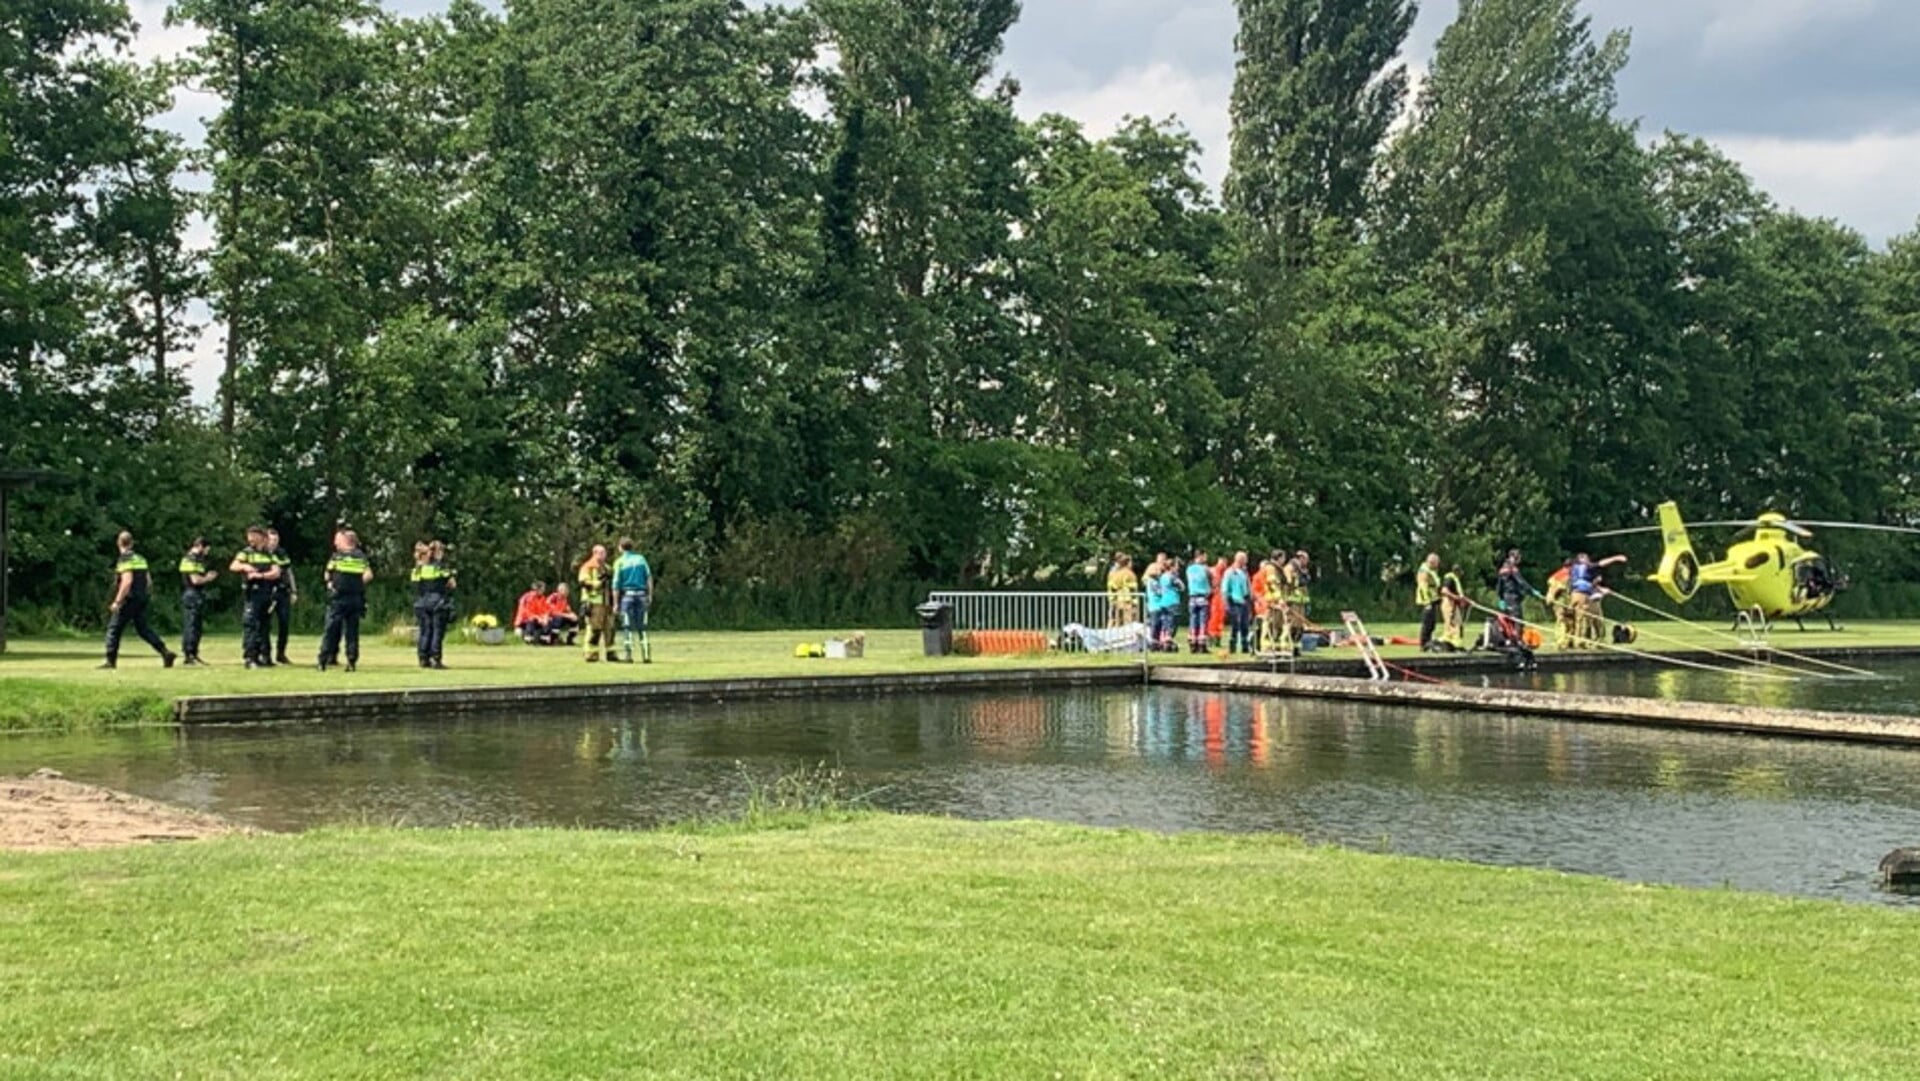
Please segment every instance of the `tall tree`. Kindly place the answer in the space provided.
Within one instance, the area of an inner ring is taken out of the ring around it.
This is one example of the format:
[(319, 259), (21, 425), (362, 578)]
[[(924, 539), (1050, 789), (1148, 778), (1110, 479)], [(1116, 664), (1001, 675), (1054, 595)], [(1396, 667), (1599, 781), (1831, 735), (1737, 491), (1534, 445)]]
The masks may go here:
[(1323, 220), (1355, 226), (1361, 219), (1378, 149), (1403, 104), (1408, 80), (1406, 66), (1398, 61), (1417, 13), (1413, 0), (1238, 0), (1237, 70), (1231, 104), (1231, 170), (1225, 186), (1226, 204), (1257, 249), (1282, 265), (1303, 259)]
[(0, 463), (58, 469), (70, 483), (31, 490), (15, 501), (14, 568), (30, 600), (98, 615), (99, 561), (104, 539), (123, 527), (152, 539), (235, 521), (253, 491), (246, 478), (216, 467), (215, 448), (205, 440), (166, 361), (180, 334), (179, 312), (189, 261), (181, 254), (185, 196), (176, 187), (177, 145), (155, 128), (156, 117), (168, 106), (162, 76), (129, 57), (130, 17), (120, 0), (0, 1)]
[(1379, 153), (1407, 92), (1407, 69), (1398, 60), (1416, 11), (1408, 0), (1242, 0), (1232, 115), (1232, 158), (1225, 199), (1238, 244), (1233, 274), (1221, 284), (1230, 297), (1224, 330), (1232, 346), (1217, 349), (1216, 379), (1232, 403), (1230, 430), (1245, 434), (1219, 450), (1225, 474), (1267, 530), (1286, 531), (1260, 540), (1302, 544), (1311, 536), (1330, 566), (1357, 570), (1402, 553), (1408, 529), (1410, 439), (1422, 430), (1406, 424), (1408, 389), (1396, 362), (1408, 349), (1405, 315), (1362, 232)]
[(1025, 481), (1014, 430), (1022, 404), (1014, 393), (1017, 329), (1004, 308), (1013, 222), (1023, 213), (1019, 163), (1027, 151), (1023, 128), (1012, 109), (1013, 83), (982, 90), (1019, 8), (1015, 0), (820, 0), (816, 5), (839, 65), (822, 80), (837, 129), (825, 224), (829, 277), (841, 285), (837, 306), (855, 380), (879, 424), (874, 475), (885, 493), (884, 513), (901, 528), (919, 575), (953, 580), (983, 571), (981, 506), (1000, 504)]
[(1624, 32), (1596, 41), (1575, 0), (1467, 0), (1442, 39), (1411, 128), (1395, 145), (1379, 227), (1396, 273), (1429, 300), (1423, 318), (1438, 335), (1421, 360), (1441, 452), (1423, 466), (1434, 479), (1431, 531), (1552, 549), (1591, 520), (1592, 508), (1617, 506), (1658, 480), (1673, 421), (1671, 349), (1657, 306), (1675, 276), (1644, 157), (1630, 127), (1613, 120), (1614, 77), (1627, 56)]

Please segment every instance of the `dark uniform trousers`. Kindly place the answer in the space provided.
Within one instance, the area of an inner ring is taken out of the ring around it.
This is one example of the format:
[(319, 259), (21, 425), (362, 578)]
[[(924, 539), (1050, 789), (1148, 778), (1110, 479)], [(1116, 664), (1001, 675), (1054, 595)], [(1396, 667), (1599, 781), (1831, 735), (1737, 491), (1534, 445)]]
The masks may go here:
[(271, 663), (271, 643), (269, 639), (269, 624), (274, 598), (273, 588), (266, 586), (249, 586), (245, 592), (243, 619), (243, 651), (245, 661)]
[(277, 625), (277, 644), (276, 657), (286, 658), (290, 632), (291, 600), (292, 590), (284, 585), (275, 585), (271, 592), (274, 619)]
[(417, 629), (417, 658), (423, 664), (442, 659), (446, 631), (451, 615), (451, 604), (446, 598), (436, 595), (428, 595), (417, 600), (415, 606)]
[(198, 658), (202, 637), (204, 614), (204, 592), (196, 587), (183, 590), (181, 599), (183, 618), (181, 655), (190, 658)]
[(110, 663), (116, 662), (124, 630), (131, 625), (138, 636), (160, 654), (166, 656), (169, 652), (163, 642), (151, 627), (147, 618), (149, 597), (141, 595), (129, 595), (111, 615), (106, 632), (105, 645), (105, 658)]
[(348, 664), (357, 666), (360, 652), (360, 625), (365, 612), (365, 598), (358, 596), (336, 596), (331, 600), (327, 612), (319, 655), (320, 663), (330, 666), (338, 662), (343, 639), (345, 647), (345, 658)]

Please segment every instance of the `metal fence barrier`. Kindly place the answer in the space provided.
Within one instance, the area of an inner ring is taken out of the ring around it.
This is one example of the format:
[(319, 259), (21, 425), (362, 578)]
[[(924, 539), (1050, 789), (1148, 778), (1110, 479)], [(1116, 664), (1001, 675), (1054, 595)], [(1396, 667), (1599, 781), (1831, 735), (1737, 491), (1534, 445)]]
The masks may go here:
[[(934, 592), (929, 595), (930, 602), (947, 604), (953, 611), (953, 627), (959, 631), (1029, 631), (1056, 632), (1073, 623), (1092, 628), (1107, 628), (1114, 613), (1113, 599), (1106, 592)], [(1143, 594), (1131, 594), (1129, 601), (1132, 622), (1144, 619)]]

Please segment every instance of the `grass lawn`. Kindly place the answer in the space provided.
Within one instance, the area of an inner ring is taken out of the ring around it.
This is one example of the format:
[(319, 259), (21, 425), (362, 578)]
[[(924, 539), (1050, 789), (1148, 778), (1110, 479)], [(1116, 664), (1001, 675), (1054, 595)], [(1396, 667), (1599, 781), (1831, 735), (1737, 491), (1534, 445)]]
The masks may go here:
[[(1138, 659), (1065, 654), (1011, 658), (924, 658), (919, 631), (871, 632), (865, 660), (833, 662), (794, 658), (793, 646), (827, 637), (819, 631), (656, 634), (654, 665), (586, 664), (577, 648), (529, 648), (513, 640), (499, 648), (450, 643), (447, 672), (419, 670), (411, 646), (370, 634), (364, 641), (361, 671), (318, 673), (311, 667), (317, 639), (297, 636), (290, 647), (296, 666), (249, 672), (240, 666), (238, 635), (208, 637), (202, 649), (214, 668), (162, 670), (158, 658), (137, 640), (124, 645), (118, 671), (94, 671), (101, 657), (98, 642), (74, 639), (16, 639), (0, 662), (0, 731), (171, 722), (170, 704), (177, 696), (492, 685), (946, 671), (969, 669), (1138, 663)], [(1842, 633), (1775, 631), (1775, 643), (1786, 648), (1920, 645), (1920, 622), (1860, 624)], [(1733, 648), (1717, 628), (1643, 624), (1642, 649)], [(1415, 624), (1369, 623), (1375, 635), (1417, 636)], [(1406, 647), (1384, 650), (1387, 658), (1418, 666), (1419, 651)], [(1190, 664), (1209, 660), (1183, 654), (1154, 656), (1154, 663)]]
[(647, 833), (333, 831), (66, 855), (0, 855), (0, 1076), (102, 1078), (1028, 1077), (1361, 1078), (1910, 1078), (1920, 1075), (1918, 917), (1909, 912), (1674, 889), (1307, 847), (1281, 839), (1101, 832), (1062, 826), (865, 817), (793, 828)]

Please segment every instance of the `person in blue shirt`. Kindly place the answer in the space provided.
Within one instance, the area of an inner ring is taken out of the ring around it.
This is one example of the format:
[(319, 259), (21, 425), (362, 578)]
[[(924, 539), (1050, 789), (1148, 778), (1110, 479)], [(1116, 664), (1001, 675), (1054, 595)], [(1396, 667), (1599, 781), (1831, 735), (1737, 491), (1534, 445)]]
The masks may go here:
[(1569, 568), (1569, 586), (1574, 614), (1575, 631), (1572, 644), (1578, 649), (1600, 645), (1604, 637), (1605, 621), (1601, 603), (1608, 591), (1603, 587), (1600, 571), (1605, 567), (1625, 562), (1625, 556), (1617, 556), (1597, 562), (1587, 553), (1578, 554)]
[(651, 664), (650, 642), (647, 631), (649, 613), (653, 598), (654, 577), (647, 559), (636, 551), (635, 541), (624, 537), (619, 543), (620, 554), (615, 563), (613, 584), (621, 628), (621, 653), (619, 657), (609, 656), (609, 660), (619, 659), (623, 663), (632, 664), (636, 638), (639, 643), (643, 663)]
[(1196, 550), (1186, 569), (1186, 588), (1189, 610), (1189, 627), (1188, 650), (1193, 653), (1205, 653), (1208, 647), (1207, 632), (1207, 623), (1212, 594), (1211, 575), (1205, 550)]
[(1175, 569), (1170, 560), (1162, 555), (1149, 569), (1146, 584), (1146, 591), (1153, 650), (1163, 652), (1172, 650), (1175, 620), (1180, 598)]
[(1229, 653), (1252, 653), (1251, 614), (1252, 588), (1251, 577), (1248, 570), (1249, 556), (1246, 551), (1236, 552), (1232, 565), (1223, 576), (1221, 589), (1227, 605), (1229, 646)]

